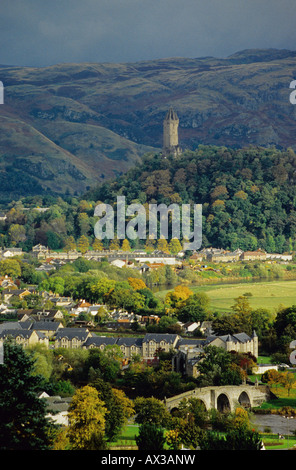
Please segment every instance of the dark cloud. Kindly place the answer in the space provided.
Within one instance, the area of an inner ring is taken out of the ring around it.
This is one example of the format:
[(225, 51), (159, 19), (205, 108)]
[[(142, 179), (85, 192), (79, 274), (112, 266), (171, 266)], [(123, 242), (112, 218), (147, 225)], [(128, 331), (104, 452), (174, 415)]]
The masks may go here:
[(262, 48), (295, 49), (296, 37), (295, 19), (296, 15), (296, 0), (182, 0), (79, 0), (52, 0), (48, 3), (44, 0), (2, 0), (0, 20), (0, 64), (8, 64), (42, 66), (64, 62), (124, 62), (177, 56), (190, 57), (212, 56), (225, 57), (239, 50), (250, 48)]

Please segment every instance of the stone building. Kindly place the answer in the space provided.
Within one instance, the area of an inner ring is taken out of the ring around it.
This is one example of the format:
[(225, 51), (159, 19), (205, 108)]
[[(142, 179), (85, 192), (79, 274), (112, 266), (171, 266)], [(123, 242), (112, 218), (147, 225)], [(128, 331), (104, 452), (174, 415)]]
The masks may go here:
[(205, 340), (201, 339), (198, 340), (182, 338), (179, 342), (176, 355), (175, 355), (173, 363), (174, 370), (186, 375), (196, 377), (198, 376), (198, 371), (197, 366), (201, 359), (204, 348), (208, 346), (215, 346), (223, 349), (229, 352), (234, 351), (238, 353), (251, 353), (256, 359), (258, 356), (258, 338), (256, 332), (254, 331), (251, 337), (245, 333), (230, 334), (218, 336), (212, 335), (208, 336)]
[(178, 133), (179, 119), (175, 111), (171, 107), (165, 117), (163, 124), (163, 155), (166, 156), (171, 155), (176, 156), (181, 154), (181, 150), (179, 146), (178, 137)]

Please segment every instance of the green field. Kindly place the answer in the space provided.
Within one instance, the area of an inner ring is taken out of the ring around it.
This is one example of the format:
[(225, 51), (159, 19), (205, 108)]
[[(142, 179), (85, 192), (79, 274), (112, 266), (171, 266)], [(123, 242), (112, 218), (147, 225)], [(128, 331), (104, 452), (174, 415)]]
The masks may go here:
[[(247, 293), (252, 294), (248, 298), (251, 308), (266, 308), (270, 310), (276, 310), (280, 306), (288, 307), (292, 305), (296, 304), (296, 280), (292, 281), (277, 281), (265, 282), (243, 283), (218, 286), (204, 287), (203, 289), (207, 294), (211, 301), (211, 310), (217, 310), (230, 311), (233, 304), (236, 298)], [(194, 292), (200, 290), (197, 287), (192, 289)]]
[[(276, 281), (249, 282), (233, 283), (228, 283), (216, 285), (188, 286), (194, 292), (202, 291), (206, 293), (210, 299), (210, 306), (211, 310), (224, 311), (231, 311), (231, 307), (235, 302), (236, 298), (245, 294), (251, 294), (248, 298), (251, 308), (266, 308), (272, 311), (276, 311), (279, 306), (289, 307), (296, 304), (296, 280), (280, 280)], [(168, 291), (167, 289), (156, 293), (156, 295), (163, 299)]]

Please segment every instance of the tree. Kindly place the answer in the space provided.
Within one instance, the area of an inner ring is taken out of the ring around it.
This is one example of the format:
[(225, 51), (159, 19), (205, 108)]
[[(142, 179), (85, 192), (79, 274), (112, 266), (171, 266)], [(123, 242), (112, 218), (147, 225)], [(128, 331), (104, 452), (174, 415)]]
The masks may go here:
[(168, 253), (169, 251), (167, 240), (163, 238), (160, 238), (157, 243), (157, 248), (160, 252), (161, 251), (165, 253)]
[(183, 322), (194, 321), (204, 321), (208, 312), (208, 308), (210, 300), (208, 296), (203, 292), (197, 292), (187, 298), (176, 310), (176, 314), (179, 320)]
[(127, 239), (124, 239), (122, 243), (122, 250), (126, 252), (127, 251), (128, 253), (131, 249), (129, 242)]
[(142, 279), (129, 277), (128, 280), (129, 285), (135, 290), (139, 290), (144, 289), (147, 287), (145, 283)]
[(293, 373), (288, 372), (284, 372), (282, 376), (282, 383), (284, 387), (288, 390), (288, 396), (290, 395), (290, 391), (293, 387), (295, 383), (295, 374)]
[(171, 254), (176, 254), (183, 250), (179, 240), (175, 238), (172, 238), (168, 246), (169, 250)]
[(69, 425), (68, 431), (67, 433), (72, 450), (100, 450), (105, 448), (104, 442), (105, 424), (105, 417), (107, 410), (103, 401), (99, 398), (98, 391), (94, 388), (88, 385), (77, 390), (73, 397), (68, 411)]
[(103, 251), (103, 245), (102, 241), (97, 238), (95, 238), (94, 243), (93, 241), (92, 247), (94, 251)]
[(4, 364), (0, 365), (0, 450), (48, 450), (51, 444), (50, 435), (50, 431), (55, 428), (46, 417), (46, 409), (45, 402), (39, 399), (37, 394), (42, 387), (43, 379), (38, 375), (34, 374), (34, 360), (25, 352), (21, 346), (6, 342), (4, 344)]
[(14, 259), (8, 259), (0, 261), (0, 274), (3, 275), (7, 275), (12, 277), (13, 278), (17, 278), (21, 276), (21, 267), (19, 261)]
[(167, 293), (165, 299), (165, 303), (169, 305), (170, 307), (174, 309), (179, 306), (193, 294), (193, 293), (187, 286), (179, 285), (174, 288), (174, 290)]
[(216, 346), (206, 346), (202, 354), (202, 360), (199, 362), (197, 367), (199, 371), (200, 375), (198, 379), (200, 385), (203, 386), (213, 385), (217, 386), (226, 385), (240, 385), (244, 376), (241, 368), (235, 364), (231, 353), (223, 349)]
[(65, 250), (66, 252), (73, 251), (76, 249), (76, 244), (75, 240), (73, 236), (69, 236), (66, 240), (65, 245)]
[(200, 449), (203, 450), (262, 450), (262, 441), (259, 433), (253, 430), (247, 429), (244, 427), (240, 427), (242, 428), (232, 430), (223, 435), (216, 432), (209, 431), (203, 433), (199, 441)]
[(105, 430), (106, 436), (109, 441), (113, 441), (119, 434), (121, 430), (128, 420), (134, 413), (134, 407), (132, 402), (125, 394), (122, 390), (112, 388), (110, 384), (104, 380), (99, 378), (96, 378), (92, 385), (99, 391), (99, 397), (103, 400), (108, 411), (105, 416), (106, 421)]
[(160, 428), (153, 424), (149, 423), (140, 424), (139, 433), (135, 440), (139, 451), (158, 451), (163, 450), (165, 442), (164, 431)]
[(170, 419), (170, 415), (164, 403), (160, 400), (153, 397), (146, 398), (142, 397), (137, 397), (134, 402), (134, 404), (136, 415), (135, 421), (140, 424), (146, 423), (151, 424), (158, 426), (164, 426), (168, 423)]
[(78, 223), (80, 234), (81, 235), (86, 235), (90, 229), (90, 223), (88, 215), (84, 212), (82, 212), (78, 214)]
[(10, 226), (9, 229), (8, 233), (10, 238), (13, 245), (16, 245), (21, 242), (26, 240), (26, 230), (24, 226), (22, 226), (24, 225), (14, 224)]
[(83, 254), (86, 253), (89, 248), (89, 242), (88, 238), (84, 235), (82, 235), (79, 239), (77, 244), (78, 248)]

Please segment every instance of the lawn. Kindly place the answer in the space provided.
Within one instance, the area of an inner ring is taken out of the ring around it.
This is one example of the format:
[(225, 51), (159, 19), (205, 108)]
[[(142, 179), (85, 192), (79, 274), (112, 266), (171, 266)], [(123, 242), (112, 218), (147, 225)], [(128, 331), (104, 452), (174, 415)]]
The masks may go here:
[(290, 438), (284, 437), (284, 439), (280, 439), (279, 440), (278, 435), (275, 435), (261, 434), (261, 437), (264, 444), (266, 450), (285, 450), (290, 449), (294, 446), (296, 446), (296, 437), (292, 436), (288, 436)]
[(133, 450), (137, 448), (136, 442), (135, 441), (135, 437), (138, 433), (139, 428), (138, 425), (129, 425), (125, 426), (117, 440), (111, 443), (110, 447), (111, 451), (113, 449), (131, 449)]
[(223, 311), (231, 311), (231, 307), (234, 303), (236, 298), (245, 294), (250, 294), (248, 298), (250, 305), (253, 309), (260, 308), (266, 308), (273, 311), (280, 306), (288, 307), (292, 305), (296, 305), (296, 280), (286, 281), (257, 282), (229, 284), (216, 286), (190, 287), (193, 292), (204, 291), (210, 299), (210, 306), (212, 310)]

